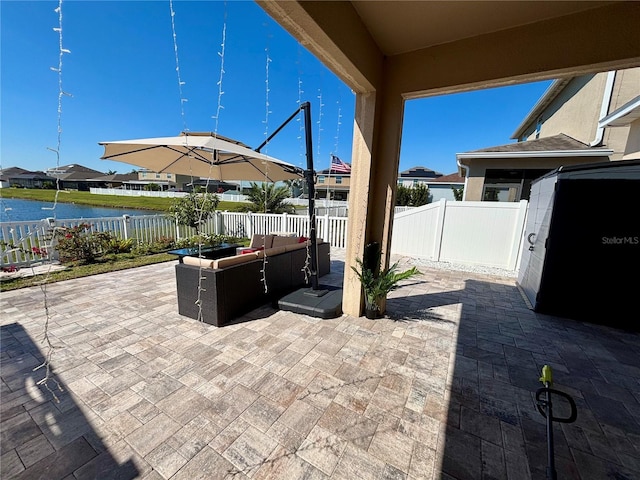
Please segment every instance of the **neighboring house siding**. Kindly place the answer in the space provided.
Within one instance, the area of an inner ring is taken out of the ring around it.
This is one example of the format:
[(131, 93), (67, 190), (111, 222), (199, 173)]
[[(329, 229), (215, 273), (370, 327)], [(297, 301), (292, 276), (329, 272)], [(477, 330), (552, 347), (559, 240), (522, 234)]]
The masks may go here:
[[(541, 121), (538, 125), (538, 119), (532, 119), (532, 122), (519, 138), (521, 141), (547, 137), (563, 133), (584, 143), (591, 144), (597, 137), (597, 125), (601, 115), (601, 111), (608, 75), (608, 71), (596, 74), (586, 75), (572, 79), (562, 91), (539, 116)], [(607, 113), (614, 111), (638, 95), (640, 91), (640, 68), (617, 70)], [(614, 150), (610, 160), (619, 160), (623, 157), (629, 133), (629, 127), (618, 127), (614, 128), (606, 128), (601, 143), (608, 148)]]
[[(606, 72), (593, 75), (587, 75), (573, 79), (540, 115), (541, 119), (539, 138), (554, 136), (563, 133), (584, 143), (589, 144), (595, 138), (607, 73)], [(536, 118), (526, 131), (521, 140), (536, 140)]]

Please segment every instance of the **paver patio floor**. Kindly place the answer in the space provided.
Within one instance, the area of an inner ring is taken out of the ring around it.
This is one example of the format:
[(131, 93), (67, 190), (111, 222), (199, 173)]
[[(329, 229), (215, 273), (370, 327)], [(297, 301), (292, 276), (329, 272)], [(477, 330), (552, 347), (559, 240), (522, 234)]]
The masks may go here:
[[(38, 286), (1, 294), (1, 478), (6, 479), (208, 478), (305, 479), (544, 479), (547, 462), (545, 422), (536, 409), (534, 397), (542, 365), (549, 364), (554, 370), (555, 387), (572, 395), (578, 406), (577, 422), (554, 426), (556, 468), (561, 479), (640, 479), (640, 334), (537, 314), (528, 310), (512, 278), (429, 269), (393, 293), (388, 302), (388, 318), (373, 320), (345, 316), (327, 321), (264, 306), (235, 324), (218, 329), (177, 314), (174, 262), (47, 285), (46, 298)], [(61, 400), (59, 404), (39, 382), (44, 370), (33, 371), (47, 353), (42, 337), (48, 310), (53, 370), (51, 388)], [(344, 251), (333, 250), (331, 275), (320, 282), (341, 284)]]

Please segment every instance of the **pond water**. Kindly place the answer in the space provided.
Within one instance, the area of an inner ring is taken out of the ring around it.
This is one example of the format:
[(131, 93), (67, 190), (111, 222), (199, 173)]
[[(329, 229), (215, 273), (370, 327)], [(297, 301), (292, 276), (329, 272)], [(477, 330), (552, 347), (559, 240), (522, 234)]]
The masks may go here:
[(0, 198), (0, 222), (9, 222), (38, 220), (53, 217), (60, 219), (92, 218), (101, 217), (119, 217), (126, 214), (131, 216), (160, 214), (161, 212), (146, 210), (125, 209), (97, 207), (58, 202), (52, 211), (53, 203), (47, 202), (8, 198)]

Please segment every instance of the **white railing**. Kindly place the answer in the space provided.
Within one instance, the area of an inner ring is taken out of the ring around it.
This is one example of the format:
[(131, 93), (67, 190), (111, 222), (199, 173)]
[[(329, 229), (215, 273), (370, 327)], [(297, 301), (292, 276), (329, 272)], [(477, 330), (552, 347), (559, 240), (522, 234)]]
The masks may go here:
[(473, 264), (516, 270), (518, 266), (521, 253), (522, 238), (525, 226), (528, 203), (525, 199), (518, 203), (496, 202), (458, 202), (443, 199), (436, 203), (412, 209), (395, 215), (391, 251), (398, 254), (424, 258), (436, 261)]
[[(109, 232), (118, 239), (133, 239), (140, 243), (152, 243), (163, 238), (182, 239), (194, 235), (196, 231), (191, 228), (177, 225), (174, 219), (167, 215), (156, 215), (134, 216), (124, 215), (120, 217), (85, 218), (56, 220), (52, 218), (44, 220), (20, 222), (0, 222), (0, 262), (2, 266), (8, 265), (23, 266), (44, 260), (47, 255), (38, 255), (39, 249), (44, 249), (54, 255), (55, 245), (54, 231), (86, 224), (91, 233)], [(303, 236), (309, 236), (309, 217), (289, 214), (268, 214), (225, 212), (217, 211), (201, 228), (202, 233), (251, 238), (253, 234), (265, 234), (281, 232)], [(325, 215), (316, 217), (317, 236), (331, 242), (332, 247), (346, 248), (346, 217), (331, 217)]]
[[(391, 253), (448, 262), (474, 264), (517, 270), (520, 259), (528, 202), (511, 203), (495, 202), (452, 202), (444, 199), (436, 203), (410, 209), (395, 215)], [(52, 229), (88, 224), (92, 232), (108, 232), (121, 239), (135, 238), (138, 242), (150, 243), (165, 238), (181, 239), (194, 235), (193, 229), (177, 226), (174, 219), (166, 215), (126, 216), (118, 217), (57, 220), (52, 219), (30, 222), (0, 222), (0, 238), (3, 242), (0, 257), (2, 265), (25, 265), (41, 259), (33, 249), (49, 245)], [(226, 212), (218, 211), (201, 228), (204, 233), (249, 238), (253, 235), (280, 232), (309, 237), (309, 217), (304, 215)], [(347, 218), (324, 215), (316, 215), (316, 235), (338, 248), (346, 248), (348, 239)]]

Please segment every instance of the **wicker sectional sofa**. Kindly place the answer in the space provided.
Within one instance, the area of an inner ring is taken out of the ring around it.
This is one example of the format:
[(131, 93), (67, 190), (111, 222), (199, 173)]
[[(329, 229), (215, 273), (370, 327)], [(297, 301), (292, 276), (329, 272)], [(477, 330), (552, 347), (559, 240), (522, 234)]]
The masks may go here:
[[(253, 237), (250, 247), (245, 249), (245, 253), (213, 260), (194, 257), (184, 257), (183, 262), (176, 265), (176, 273), (179, 314), (196, 319), (199, 313), (198, 298), (202, 306), (202, 321), (220, 327), (264, 304), (278, 299), (288, 293), (307, 284), (304, 269), (307, 258), (307, 247), (310, 241), (296, 237), (289, 237), (270, 235)], [(330, 272), (330, 245), (319, 238), (317, 242), (318, 262), (318, 276), (323, 276)]]

